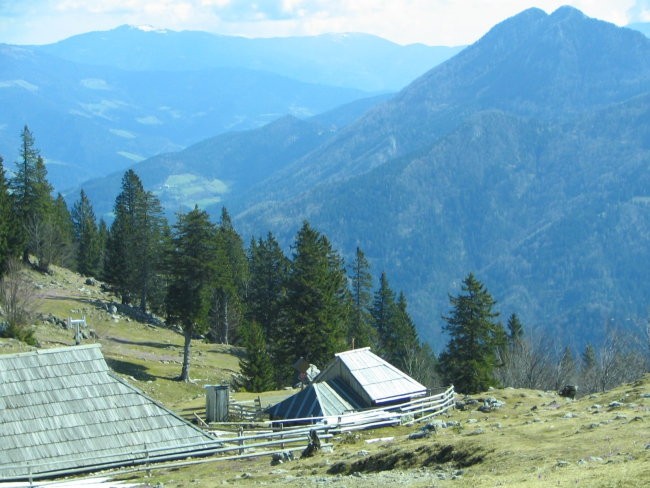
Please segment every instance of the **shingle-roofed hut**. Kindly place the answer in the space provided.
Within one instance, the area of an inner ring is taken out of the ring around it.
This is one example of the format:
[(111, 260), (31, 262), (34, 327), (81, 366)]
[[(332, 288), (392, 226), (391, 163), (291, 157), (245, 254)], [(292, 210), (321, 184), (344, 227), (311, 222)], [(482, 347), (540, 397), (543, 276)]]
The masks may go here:
[(48, 477), (80, 471), (90, 471), (104, 467), (133, 464), (148, 456), (152, 461), (158, 458), (186, 456), (198, 450), (216, 446), (215, 439), (154, 401), (110, 371), (102, 355), (99, 344), (40, 350), (32, 352), (0, 356), (0, 479), (18, 479)]

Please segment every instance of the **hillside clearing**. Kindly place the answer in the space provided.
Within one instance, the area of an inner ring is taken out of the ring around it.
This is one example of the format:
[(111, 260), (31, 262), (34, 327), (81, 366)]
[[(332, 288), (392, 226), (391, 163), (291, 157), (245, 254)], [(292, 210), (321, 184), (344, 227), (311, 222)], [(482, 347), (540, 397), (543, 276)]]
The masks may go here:
[[(156, 466), (148, 477), (145, 472), (119, 473), (116, 478), (145, 486), (182, 487), (186, 486), (209, 487), (217, 485), (250, 486), (334, 486), (358, 487), (380, 484), (419, 487), (443, 486), (508, 487), (548, 486), (641, 487), (650, 483), (650, 374), (638, 381), (573, 401), (562, 398), (553, 392), (504, 388), (473, 396), (478, 402), (437, 418), (449, 425), (421, 439), (408, 438), (422, 426), (388, 428), (337, 436), (333, 441), (333, 452), (319, 452), (315, 457), (272, 466), (269, 456), (228, 462), (211, 457), (204, 463), (186, 467)], [(112, 309), (115, 297), (71, 272), (56, 267), (49, 276), (29, 272), (38, 292), (38, 309), (42, 317), (54, 316), (58, 319), (85, 317), (98, 336), (87, 341), (100, 343), (109, 366), (128, 381), (169, 408), (188, 418), (205, 410), (204, 385), (228, 382), (239, 367), (240, 348), (194, 341), (192, 353), (192, 384), (174, 381), (180, 372), (183, 336), (173, 330), (140, 322)], [(73, 332), (53, 323), (37, 323), (36, 335), (43, 348), (74, 344)], [(14, 340), (0, 339), (0, 353), (25, 351), (31, 348)], [(505, 404), (487, 413), (476, 411), (486, 397), (493, 397)], [(263, 405), (278, 401), (291, 392), (280, 391), (261, 394)], [(257, 394), (238, 392), (232, 395), (239, 400), (252, 400)]]

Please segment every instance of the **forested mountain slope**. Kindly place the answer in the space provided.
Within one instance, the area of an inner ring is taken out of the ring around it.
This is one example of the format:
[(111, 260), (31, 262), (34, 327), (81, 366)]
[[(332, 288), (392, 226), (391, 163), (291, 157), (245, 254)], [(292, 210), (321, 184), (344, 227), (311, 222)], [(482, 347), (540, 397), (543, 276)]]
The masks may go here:
[(440, 316), (448, 310), (447, 295), (469, 270), (478, 273), (499, 302), (504, 315), (517, 311), (530, 326), (556, 331), (577, 346), (602, 337), (606, 324), (637, 325), (646, 321), (650, 291), (639, 263), (649, 263), (650, 224), (648, 170), (650, 163), (650, 41), (641, 34), (588, 18), (576, 10), (565, 6), (550, 15), (533, 8), (498, 25), (474, 45), (433, 70), (304, 157), (245, 194), (233, 196), (232, 204), (244, 233), (255, 233), (270, 228), (286, 239), (307, 218), (349, 254), (360, 244), (378, 271), (385, 268), (396, 274), (395, 286), (406, 291), (423, 334), (438, 339)]

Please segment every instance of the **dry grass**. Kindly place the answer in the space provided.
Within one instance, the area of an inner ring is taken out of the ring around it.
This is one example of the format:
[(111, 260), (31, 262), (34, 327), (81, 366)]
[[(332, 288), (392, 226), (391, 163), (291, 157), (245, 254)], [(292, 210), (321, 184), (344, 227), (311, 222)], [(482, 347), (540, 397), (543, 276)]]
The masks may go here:
[[(191, 366), (192, 383), (180, 383), (174, 379), (180, 375), (183, 355), (183, 336), (173, 330), (136, 321), (123, 314), (111, 315), (105, 305), (120, 302), (114, 295), (101, 291), (99, 286), (86, 285), (83, 277), (64, 269), (53, 266), (51, 274), (45, 275), (30, 270), (26, 272), (37, 289), (36, 311), (63, 320), (70, 318), (77, 319), (85, 316), (88, 324), (97, 334), (97, 338), (84, 340), (83, 343), (101, 343), (102, 352), (111, 368), (147, 394), (169, 407), (179, 411), (185, 410), (189, 412), (205, 407), (204, 388), (205, 384), (220, 384), (229, 382), (233, 374), (239, 371), (240, 348), (206, 343), (198, 339), (192, 343)], [(74, 345), (74, 332), (38, 319), (35, 324), (36, 337), (41, 347), (48, 348)], [(0, 353), (10, 353), (27, 351), (34, 348), (14, 340), (0, 339)]]
[[(219, 484), (243, 486), (320, 486), (333, 482), (348, 487), (370, 486), (382, 483), (416, 487), (449, 486), (496, 487), (527, 487), (531, 486), (644, 487), (650, 484), (650, 385), (650, 374), (642, 380), (608, 392), (573, 401), (560, 398), (553, 392), (508, 389), (491, 391), (487, 394), (505, 402), (505, 406), (488, 414), (475, 410), (455, 411), (441, 419), (460, 422), (460, 427), (445, 428), (423, 440), (409, 440), (407, 436), (419, 427), (399, 427), (363, 432), (335, 439), (333, 452), (272, 467), (268, 457), (242, 461), (217, 461), (185, 468), (155, 471), (152, 478), (131, 478), (152, 485), (163, 483), (165, 487), (197, 486), (207, 487)], [(621, 406), (608, 406), (613, 402), (620, 402)]]

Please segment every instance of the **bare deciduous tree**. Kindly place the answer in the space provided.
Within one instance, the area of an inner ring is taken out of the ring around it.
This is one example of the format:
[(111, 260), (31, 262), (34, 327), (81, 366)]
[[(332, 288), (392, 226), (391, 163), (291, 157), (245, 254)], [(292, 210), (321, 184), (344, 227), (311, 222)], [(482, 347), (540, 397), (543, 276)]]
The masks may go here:
[(505, 386), (511, 386), (517, 388), (544, 389), (549, 388), (553, 381), (554, 363), (552, 341), (545, 336), (533, 331), (525, 337), (518, 337), (509, 343), (506, 351), (502, 353), (503, 359), (503, 365), (498, 372), (498, 379)]
[(49, 220), (33, 218), (28, 221), (25, 225), (25, 230), (29, 240), (31, 249), (37, 259), (37, 269), (43, 272), (48, 272), (50, 264), (63, 263), (69, 261), (73, 253), (71, 245), (63, 239), (58, 228)]
[(1, 334), (9, 337), (13, 337), (28, 343), (33, 344), (36, 342), (33, 329), (28, 325), (34, 309), (35, 301), (35, 294), (34, 289), (26, 279), (22, 273), (21, 263), (16, 260), (10, 260), (8, 264), (6, 273), (0, 282), (0, 304), (2, 308), (6, 323), (5, 327)]
[(610, 328), (603, 343), (597, 347), (588, 346), (583, 353), (581, 375), (582, 393), (591, 393), (597, 391), (605, 391), (623, 383), (635, 380), (647, 371), (647, 361), (643, 338), (632, 330), (625, 330), (621, 328)]

